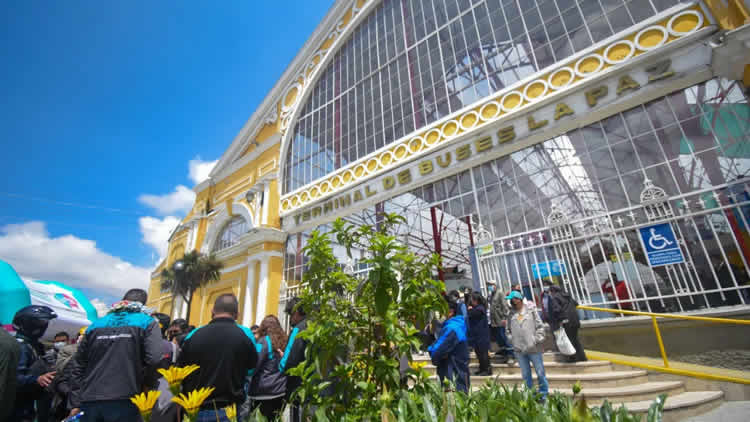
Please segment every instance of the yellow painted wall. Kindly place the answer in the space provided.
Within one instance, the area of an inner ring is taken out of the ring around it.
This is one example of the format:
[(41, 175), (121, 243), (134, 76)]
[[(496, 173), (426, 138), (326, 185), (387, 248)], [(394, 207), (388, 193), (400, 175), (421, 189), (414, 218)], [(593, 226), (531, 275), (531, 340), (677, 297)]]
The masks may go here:
[(269, 260), (269, 273), (268, 288), (266, 306), (266, 314), (272, 314), (276, 315), (278, 311), (279, 301), (279, 294), (281, 286), (283, 271), (283, 258), (277, 257), (271, 257)]
[(743, 3), (743, 0), (705, 0), (706, 5), (711, 9), (713, 15), (723, 29), (735, 29), (744, 24), (750, 22), (750, 13)]

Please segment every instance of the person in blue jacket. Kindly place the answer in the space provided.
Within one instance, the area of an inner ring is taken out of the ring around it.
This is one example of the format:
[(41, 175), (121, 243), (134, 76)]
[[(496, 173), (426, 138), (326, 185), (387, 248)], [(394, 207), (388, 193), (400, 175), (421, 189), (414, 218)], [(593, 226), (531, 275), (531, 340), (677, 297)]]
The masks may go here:
[(437, 372), (441, 382), (446, 379), (455, 385), (456, 390), (468, 393), (469, 379), (469, 352), (467, 340), (466, 322), (460, 310), (460, 305), (454, 301), (449, 301), (449, 319), (445, 321), (437, 339), (428, 349), (432, 362), (437, 368)]
[(492, 369), (489, 360), (489, 356), (490, 338), (486, 307), (484, 299), (479, 292), (473, 292), (471, 296), (471, 301), (468, 312), (469, 320), (469, 329), (468, 334), (469, 340), (469, 344), (473, 347), (479, 361), (479, 370), (473, 375), (484, 376), (492, 376)]

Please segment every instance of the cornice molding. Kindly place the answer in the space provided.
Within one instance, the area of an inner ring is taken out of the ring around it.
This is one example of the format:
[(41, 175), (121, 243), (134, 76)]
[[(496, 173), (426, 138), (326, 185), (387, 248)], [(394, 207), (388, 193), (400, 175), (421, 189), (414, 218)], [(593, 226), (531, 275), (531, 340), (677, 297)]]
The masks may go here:
[(353, 0), (336, 0), (331, 8), (299, 51), (282, 75), (247, 121), (220, 159), (209, 177), (217, 181), (221, 180), (220, 173), (228, 166), (238, 158), (245, 146), (260, 129), (270, 117), (272, 112), (277, 112), (279, 104), (283, 99), (283, 95), (290, 84), (294, 82), (307, 64), (309, 58), (315, 55), (321, 45), (329, 35), (329, 28), (333, 27), (344, 16)]
[(286, 232), (273, 228), (259, 227), (261, 228), (254, 228), (240, 238), (238, 243), (230, 247), (215, 253), (215, 257), (220, 260), (224, 260), (236, 257), (247, 252), (248, 249), (267, 243), (281, 243), (285, 242), (288, 235)]

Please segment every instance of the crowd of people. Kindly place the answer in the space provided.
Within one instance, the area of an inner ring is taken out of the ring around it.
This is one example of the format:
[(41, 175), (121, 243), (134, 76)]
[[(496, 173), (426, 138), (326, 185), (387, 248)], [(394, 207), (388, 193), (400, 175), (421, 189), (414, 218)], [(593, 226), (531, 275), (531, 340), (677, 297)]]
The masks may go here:
[[(306, 342), (297, 335), (306, 328), (305, 313), (297, 300), (290, 301), (285, 307), (294, 328), (288, 337), (276, 316), (268, 315), (258, 326), (247, 328), (237, 323), (239, 307), (237, 298), (231, 294), (220, 295), (214, 302), (211, 322), (199, 328), (191, 327), (185, 319), (170, 320), (168, 315), (151, 312), (145, 305), (148, 295), (142, 289), (131, 289), (106, 315), (81, 330), (73, 340), (64, 331), (55, 335), (52, 345), (45, 346), (40, 340), (57, 314), (47, 306), (31, 305), (18, 310), (13, 320), (15, 337), (0, 329), (0, 422), (59, 422), (63, 420), (102, 422), (136, 422), (141, 420), (139, 410), (129, 399), (144, 391), (157, 390), (161, 393), (152, 413), (153, 422), (179, 422), (179, 413), (167, 383), (157, 370), (174, 366), (199, 365), (198, 369), (182, 382), (182, 391), (186, 392), (205, 387), (215, 388), (198, 412), (197, 421), (228, 422), (225, 408), (235, 404), (241, 420), (256, 410), (271, 420), (278, 416), (301, 381), (298, 377), (287, 375), (286, 369), (296, 367), (304, 358)], [(292, 421), (301, 421), (299, 404), (290, 402)]]
[(513, 359), (518, 363), (525, 384), (528, 388), (533, 389), (532, 365), (537, 377), (538, 391), (542, 400), (546, 399), (549, 388), (545, 373), (543, 356), (547, 334), (546, 322), (553, 333), (562, 329), (576, 352), (566, 357), (568, 363), (587, 361), (586, 355), (578, 337), (580, 325), (576, 302), (570, 295), (554, 283), (546, 281), (539, 299), (540, 307), (524, 296), (520, 285), (513, 286), (510, 292), (501, 292), (493, 280), (488, 285), (489, 304), (479, 292), (466, 291), (463, 296), (456, 289), (447, 294), (449, 313), (442, 325), (434, 322), (433, 326), (439, 326), (435, 340), (427, 349), (441, 381), (447, 380), (459, 391), (467, 392), (470, 386), (469, 351), (473, 349), (479, 364), (475, 376), (492, 376), (492, 368), (489, 355), (491, 334), (497, 344), (496, 357), (502, 365)]
[[(213, 305), (211, 322), (196, 329), (183, 319), (170, 320), (168, 315), (151, 312), (145, 305), (148, 296), (144, 290), (132, 289), (105, 315), (80, 331), (74, 340), (65, 332), (56, 333), (51, 345), (46, 346), (40, 341), (55, 313), (49, 307), (32, 305), (19, 310), (14, 317), (15, 338), (0, 329), (0, 421), (27, 422), (57, 422), (67, 420), (106, 422), (132, 422), (141, 420), (138, 410), (129, 399), (143, 391), (158, 390), (161, 394), (152, 414), (153, 422), (179, 422), (179, 413), (168, 384), (157, 369), (198, 365), (199, 369), (183, 380), (182, 389), (186, 392), (209, 386), (215, 389), (203, 403), (197, 416), (197, 422), (228, 422), (224, 408), (235, 404), (241, 421), (255, 410), (273, 421), (289, 403), (291, 421), (301, 421), (300, 403), (289, 402), (302, 380), (286, 373), (305, 359), (306, 343), (298, 334), (306, 328), (306, 315), (298, 299), (289, 300), (285, 309), (293, 329), (287, 334), (277, 316), (269, 315), (257, 326), (247, 328), (237, 323), (240, 304), (233, 294), (220, 295)], [(446, 296), (449, 311), (444, 321), (434, 321), (432, 330), (435, 334), (427, 349), (440, 379), (450, 381), (458, 391), (468, 391), (470, 384), (470, 348), (475, 352), (479, 365), (473, 376), (490, 376), (493, 372), (490, 360), (491, 338), (498, 344), (495, 357), (502, 364), (514, 360), (519, 364), (526, 387), (533, 388), (532, 367), (536, 373), (540, 397), (546, 397), (548, 390), (543, 357), (547, 323), (553, 332), (562, 328), (576, 350), (569, 358), (571, 362), (587, 360), (578, 336), (579, 322), (575, 300), (555, 284), (547, 282), (537, 304), (524, 296), (520, 285), (503, 293), (490, 281), (487, 300), (478, 292), (449, 292)]]

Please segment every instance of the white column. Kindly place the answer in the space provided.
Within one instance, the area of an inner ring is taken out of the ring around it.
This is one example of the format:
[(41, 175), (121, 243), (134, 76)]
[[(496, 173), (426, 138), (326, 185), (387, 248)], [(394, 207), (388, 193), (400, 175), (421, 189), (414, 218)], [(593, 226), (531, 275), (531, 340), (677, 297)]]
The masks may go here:
[(181, 298), (177, 296), (174, 299), (173, 305), (172, 314), (171, 316), (172, 320), (179, 318), (179, 310), (181, 307)]
[(252, 326), (253, 312), (252, 303), (254, 288), (256, 283), (255, 276), (256, 260), (249, 260), (247, 267), (247, 279), (244, 297), (244, 304), (242, 321), (242, 325), (248, 327)]
[(268, 225), (268, 211), (269, 207), (268, 205), (270, 201), (270, 182), (266, 182), (264, 185), (263, 203), (262, 210), (262, 220), (261, 225)]
[(188, 306), (187, 302), (180, 298), (181, 308), (179, 315), (180, 318), (185, 318), (187, 314), (188, 310)]
[(186, 252), (190, 252), (194, 250), (196, 245), (197, 231), (197, 226), (198, 226), (197, 222), (191, 222), (190, 224), (191, 226), (188, 239), (188, 247), (186, 251)]
[(266, 315), (266, 305), (268, 285), (269, 261), (269, 257), (265, 256), (260, 259), (261, 267), (260, 265), (259, 284), (257, 301), (256, 322), (259, 323)]

